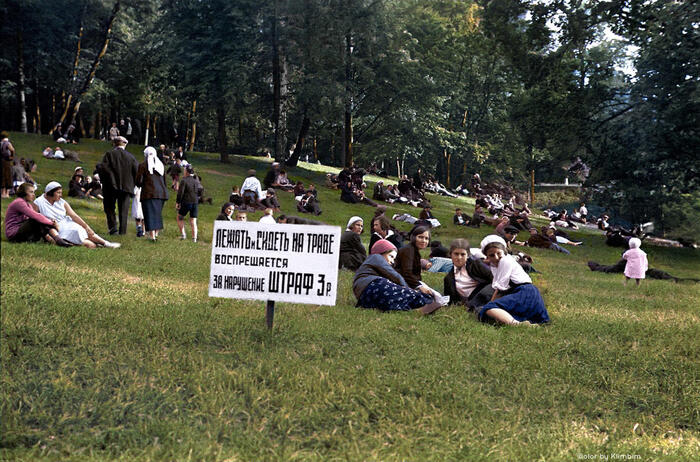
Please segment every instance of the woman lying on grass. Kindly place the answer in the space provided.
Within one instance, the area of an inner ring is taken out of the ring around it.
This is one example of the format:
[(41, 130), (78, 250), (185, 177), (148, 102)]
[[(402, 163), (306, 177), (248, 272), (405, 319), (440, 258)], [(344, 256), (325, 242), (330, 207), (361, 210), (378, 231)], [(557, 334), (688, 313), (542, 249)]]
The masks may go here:
[(542, 298), (538, 290), (532, 283), (531, 279), (514, 258), (506, 253), (506, 245), (501, 237), (494, 235), (488, 235), (481, 243), (481, 248), (493, 275), (492, 285), (494, 292), (490, 302), (485, 305), (479, 312), (479, 320), (484, 321), (494, 321), (508, 325), (548, 323), (550, 319)]
[(425, 285), (421, 285), (416, 289), (409, 288), (404, 279), (392, 266), (397, 254), (397, 248), (390, 242), (383, 239), (376, 242), (371, 249), (371, 254), (362, 264), (356, 272), (353, 283), (353, 291), (358, 300), (357, 305), (366, 308), (375, 308), (385, 311), (406, 311), (419, 308), (422, 314), (429, 314), (448, 303), (450, 297), (443, 297), (439, 294)]

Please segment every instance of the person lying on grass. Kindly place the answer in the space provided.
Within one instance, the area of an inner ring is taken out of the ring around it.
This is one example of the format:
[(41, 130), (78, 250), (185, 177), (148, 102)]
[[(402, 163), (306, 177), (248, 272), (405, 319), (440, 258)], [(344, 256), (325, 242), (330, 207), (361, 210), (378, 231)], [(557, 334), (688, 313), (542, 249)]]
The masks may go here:
[(110, 248), (119, 248), (121, 244), (107, 241), (96, 234), (78, 214), (74, 212), (70, 205), (62, 198), (62, 186), (57, 181), (50, 181), (45, 188), (45, 193), (33, 202), (38, 207), (41, 214), (50, 219), (55, 220), (58, 224), (59, 237), (68, 242), (75, 245), (82, 245), (88, 248), (95, 248), (99, 246)]
[(450, 246), (449, 253), (454, 268), (447, 273), (444, 279), (444, 294), (450, 297), (450, 304), (459, 304), (466, 305), (468, 311), (477, 311), (492, 299), (494, 290), (491, 286), (493, 276), (488, 266), (479, 258), (470, 254), (470, 245), (468, 240), (460, 238), (453, 240)]
[(397, 254), (397, 248), (389, 241), (383, 239), (376, 242), (371, 249), (371, 254), (356, 271), (353, 282), (353, 291), (358, 300), (357, 306), (368, 308), (374, 308), (386, 311), (405, 311), (418, 309), (424, 314), (430, 314), (448, 303), (450, 297), (443, 297), (439, 294), (425, 285), (421, 285), (416, 289), (409, 288), (404, 278), (392, 267)]
[(490, 302), (483, 306), (478, 315), (480, 320), (484, 322), (495, 322), (506, 325), (533, 324), (548, 323), (550, 319), (543, 300), (537, 288), (532, 284), (532, 280), (512, 256), (507, 255), (505, 242), (500, 236), (490, 235), (484, 238), (481, 243), (481, 248), (493, 275), (492, 285), (494, 292)]

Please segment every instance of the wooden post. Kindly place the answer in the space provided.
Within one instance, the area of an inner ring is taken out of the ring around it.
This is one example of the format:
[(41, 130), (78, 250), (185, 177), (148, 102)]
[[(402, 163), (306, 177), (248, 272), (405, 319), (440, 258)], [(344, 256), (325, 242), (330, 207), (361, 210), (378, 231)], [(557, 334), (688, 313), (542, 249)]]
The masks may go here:
[(270, 330), (271, 330), (273, 326), (274, 314), (274, 306), (275, 302), (273, 301), (268, 300), (266, 306), (266, 323), (269, 331)]
[(530, 194), (530, 205), (534, 206), (535, 198), (535, 173), (534, 169), (531, 169)]

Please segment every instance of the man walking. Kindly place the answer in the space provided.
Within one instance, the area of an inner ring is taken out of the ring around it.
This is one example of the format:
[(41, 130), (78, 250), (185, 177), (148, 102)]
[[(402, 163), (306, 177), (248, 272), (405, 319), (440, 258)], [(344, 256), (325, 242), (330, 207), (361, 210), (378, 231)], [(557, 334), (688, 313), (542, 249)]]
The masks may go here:
[[(124, 149), (128, 142), (123, 136), (118, 136), (113, 140), (114, 148), (110, 151), (106, 152), (98, 169), (103, 185), (103, 204), (110, 235), (127, 233), (127, 222), (130, 209), (129, 204), (129, 199), (134, 196), (135, 180), (138, 164), (133, 155)], [(115, 205), (119, 210), (119, 225), (117, 228), (117, 221), (115, 213)]]

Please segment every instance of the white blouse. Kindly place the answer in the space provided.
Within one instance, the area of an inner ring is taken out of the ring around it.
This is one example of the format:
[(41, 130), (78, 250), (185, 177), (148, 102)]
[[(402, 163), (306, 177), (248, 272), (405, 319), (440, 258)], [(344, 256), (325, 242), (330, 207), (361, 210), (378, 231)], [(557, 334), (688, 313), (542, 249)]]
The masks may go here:
[(518, 262), (510, 255), (505, 255), (499, 262), (498, 267), (490, 266), (493, 277), (492, 287), (497, 290), (504, 291), (509, 289), (510, 283), (517, 284), (532, 283), (531, 279)]

